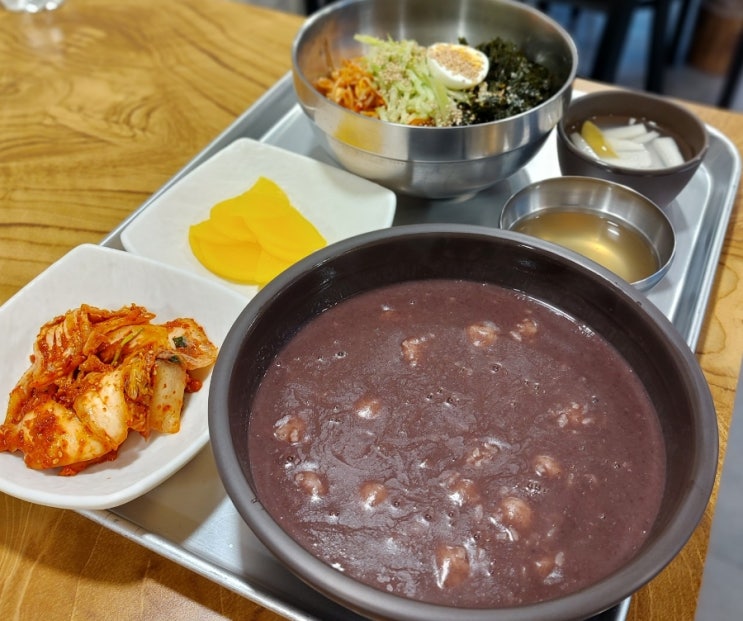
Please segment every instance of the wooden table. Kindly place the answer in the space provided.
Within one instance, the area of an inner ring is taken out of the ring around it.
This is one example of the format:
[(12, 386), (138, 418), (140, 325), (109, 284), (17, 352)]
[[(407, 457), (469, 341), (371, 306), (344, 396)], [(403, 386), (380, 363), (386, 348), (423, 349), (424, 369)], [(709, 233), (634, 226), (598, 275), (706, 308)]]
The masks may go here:
[[(173, 175), (290, 68), (290, 43), (302, 20), (298, 17), (222, 0), (68, 0), (58, 11), (33, 15), (0, 12), (0, 303), (71, 248), (85, 242), (97, 243)], [(0, 494), (0, 619), (196, 618), (277, 619), (276, 615), (72, 512), (37, 506)], [(723, 458), (743, 344), (743, 216), (740, 193), (727, 236), (697, 355), (713, 391), (718, 413)], [(692, 619), (702, 575), (715, 497), (692, 539), (670, 566), (633, 598), (630, 620)], [(698, 113), (743, 148), (743, 115), (693, 105)], [(582, 81), (577, 86), (585, 91), (596, 86)]]

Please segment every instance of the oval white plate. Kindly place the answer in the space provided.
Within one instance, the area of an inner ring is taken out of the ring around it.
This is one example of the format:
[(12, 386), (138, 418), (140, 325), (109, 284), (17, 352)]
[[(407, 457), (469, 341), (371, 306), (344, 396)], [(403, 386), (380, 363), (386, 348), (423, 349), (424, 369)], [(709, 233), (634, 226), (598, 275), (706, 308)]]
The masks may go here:
[(188, 244), (188, 231), (190, 226), (208, 218), (211, 207), (221, 201), (241, 194), (249, 189), (261, 175), (269, 178), (282, 188), (295, 208), (313, 223), (329, 244), (355, 235), (391, 226), (395, 214), (396, 196), (391, 190), (332, 166), (272, 145), (246, 138), (241, 138), (234, 141), (153, 199), (121, 232), (121, 242), (128, 251), (170, 265), (188, 270), (227, 285), (251, 298), (257, 291), (257, 287), (229, 282), (208, 271), (194, 256)]
[[(157, 314), (153, 323), (160, 323), (179, 317), (192, 317), (203, 326), (208, 336), (217, 346), (221, 345), (230, 327), (246, 303), (245, 297), (225, 287), (183, 271), (123, 252), (94, 245), (83, 245), (74, 249), (29, 283), (0, 308), (0, 332), (3, 336), (3, 372), (0, 376), (0, 422), (5, 420), (8, 395), (28, 366), (33, 344), (41, 325), (57, 316), (84, 303), (113, 310), (134, 302)], [(207, 406), (210, 374), (199, 391), (186, 396), (180, 432), (173, 434), (152, 433), (147, 441), (133, 431), (120, 449), (116, 460), (92, 466), (72, 477), (61, 477), (54, 471), (36, 471), (25, 466), (21, 453), (0, 452), (0, 490), (16, 497), (39, 504), (70, 509), (106, 509), (125, 503), (152, 489), (188, 462), (208, 442), (208, 419)]]

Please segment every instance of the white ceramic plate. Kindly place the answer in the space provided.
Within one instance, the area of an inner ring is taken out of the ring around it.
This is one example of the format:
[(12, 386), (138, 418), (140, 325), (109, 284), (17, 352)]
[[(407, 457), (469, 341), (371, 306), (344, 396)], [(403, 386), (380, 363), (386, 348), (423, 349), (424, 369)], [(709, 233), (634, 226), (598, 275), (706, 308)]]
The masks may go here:
[[(232, 290), (186, 272), (120, 251), (93, 245), (84, 245), (74, 249), (28, 284), (0, 308), (0, 332), (3, 336), (3, 372), (0, 376), (0, 421), (5, 421), (8, 395), (28, 366), (33, 344), (41, 326), (56, 316), (85, 303), (113, 310), (135, 302), (156, 313), (153, 323), (161, 323), (179, 317), (191, 317), (201, 324), (212, 342), (220, 347), (229, 329), (245, 304), (245, 298)], [(43, 505), (75, 509), (105, 509), (127, 502), (150, 490), (175, 472), (192, 458), (208, 442), (208, 417), (207, 406), (210, 374), (199, 391), (186, 396), (180, 432), (173, 434), (152, 433), (147, 441), (133, 431), (120, 449), (116, 460), (92, 466), (71, 477), (61, 477), (54, 471), (36, 471), (25, 466), (21, 453), (0, 452), (0, 490), (18, 498)]]
[(285, 191), (294, 207), (310, 220), (329, 243), (370, 231), (388, 227), (392, 224), (396, 205), (396, 195), (388, 189), (322, 162), (267, 144), (245, 138), (234, 141), (155, 198), (121, 233), (121, 241), (129, 252), (152, 258), (160, 262), (189, 270), (227, 285), (251, 298), (257, 291), (257, 287), (233, 283), (213, 274), (200, 264), (191, 252), (188, 242), (188, 227), (207, 218), (213, 204), (247, 191), (261, 175), (276, 183)]

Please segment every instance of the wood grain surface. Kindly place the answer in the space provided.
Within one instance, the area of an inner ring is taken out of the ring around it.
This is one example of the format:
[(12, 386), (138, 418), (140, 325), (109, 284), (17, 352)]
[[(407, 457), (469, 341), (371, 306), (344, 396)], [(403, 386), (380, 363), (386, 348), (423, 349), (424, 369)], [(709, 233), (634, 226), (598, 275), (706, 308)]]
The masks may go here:
[[(57, 11), (32, 15), (0, 12), (0, 303), (7, 299), (69, 249), (84, 242), (99, 242), (290, 69), (290, 47), (301, 18), (226, 0), (69, 0)], [(33, 505), (0, 493), (0, 619), (211, 619), (276, 620), (275, 614), (73, 512)], [(723, 460), (743, 342), (743, 218), (739, 193), (697, 353), (717, 405)], [(701, 524), (675, 561), (633, 598), (630, 620), (693, 620), (713, 513), (714, 497)], [(692, 105), (703, 118), (743, 149), (743, 115)], [(577, 87), (585, 91), (598, 86), (580, 81)]]

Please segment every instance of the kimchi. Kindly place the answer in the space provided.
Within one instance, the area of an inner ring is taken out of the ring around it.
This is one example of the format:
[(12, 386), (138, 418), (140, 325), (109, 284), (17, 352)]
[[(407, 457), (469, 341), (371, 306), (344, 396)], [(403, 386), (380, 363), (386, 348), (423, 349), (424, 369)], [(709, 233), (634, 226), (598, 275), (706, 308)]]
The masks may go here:
[(5, 421), (0, 427), (0, 451), (22, 452), (27, 466), (34, 469), (59, 468), (60, 475), (73, 475), (92, 464), (115, 459), (131, 429), (147, 438), (151, 432), (174, 433), (179, 431), (185, 393), (197, 391), (202, 385), (192, 372), (211, 366), (216, 360), (217, 348), (208, 338), (203, 328), (191, 318), (180, 318), (161, 324), (151, 323), (155, 315), (143, 307), (133, 304), (114, 311), (83, 305), (53, 319), (42, 326), (33, 345), (30, 365), (11, 391)]

